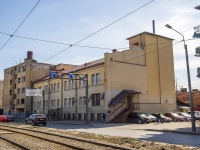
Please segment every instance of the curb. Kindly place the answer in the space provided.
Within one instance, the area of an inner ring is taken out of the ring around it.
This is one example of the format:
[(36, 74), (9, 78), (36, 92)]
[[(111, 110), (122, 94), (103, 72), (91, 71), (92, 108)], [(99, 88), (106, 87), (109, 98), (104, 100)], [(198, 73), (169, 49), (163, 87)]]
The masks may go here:
[(200, 135), (200, 133), (199, 132), (185, 131), (181, 131), (169, 130), (165, 129), (163, 130), (149, 129), (143, 129), (149, 131), (163, 132), (169, 132), (174, 133), (187, 134), (196, 135)]

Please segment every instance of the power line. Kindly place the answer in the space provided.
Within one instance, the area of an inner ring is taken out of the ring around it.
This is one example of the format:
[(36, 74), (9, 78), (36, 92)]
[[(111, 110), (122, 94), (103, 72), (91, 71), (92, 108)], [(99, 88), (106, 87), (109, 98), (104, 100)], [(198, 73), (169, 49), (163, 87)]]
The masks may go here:
[(102, 28), (91, 34), (82, 39), (66, 48), (50, 57), (43, 61), (44, 62), (45, 62), (50, 59), (65, 51), (75, 45), (91, 37), (101, 31), (105, 29), (119, 21), (128, 16), (144, 7), (149, 4), (153, 2), (154, 0), (151, 1), (145, 4), (131, 12), (122, 17), (111, 23)]
[(14, 34), (10, 35), (10, 37), (8, 39), (3, 45), (0, 49), (0, 52), (10, 40), (17, 31), (22, 25), (28, 17), (36, 7), (40, 1), (40, 0), (34, 5), (34, 6), (28, 14), (23, 20), (13, 33)]

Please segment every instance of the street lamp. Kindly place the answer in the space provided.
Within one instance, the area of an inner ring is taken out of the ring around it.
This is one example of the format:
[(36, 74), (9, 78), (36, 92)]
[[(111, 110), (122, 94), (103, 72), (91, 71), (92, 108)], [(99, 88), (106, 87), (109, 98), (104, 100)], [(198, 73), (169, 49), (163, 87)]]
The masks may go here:
[(187, 73), (188, 81), (188, 86), (189, 90), (190, 104), (191, 117), (192, 127), (192, 131), (196, 132), (194, 131), (196, 131), (195, 123), (194, 112), (193, 101), (191, 87), (191, 81), (190, 76), (189, 63), (188, 56), (187, 45), (185, 44), (185, 40), (183, 34), (182, 34), (176, 30), (172, 28), (173, 27), (168, 24), (165, 25), (165, 26), (170, 29), (171, 29), (180, 34), (183, 38), (184, 46), (186, 58)]

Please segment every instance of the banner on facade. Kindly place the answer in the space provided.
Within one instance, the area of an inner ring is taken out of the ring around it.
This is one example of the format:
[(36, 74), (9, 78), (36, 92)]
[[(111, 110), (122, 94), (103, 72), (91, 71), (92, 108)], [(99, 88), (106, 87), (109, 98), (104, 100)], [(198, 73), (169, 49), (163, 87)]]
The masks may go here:
[(42, 96), (42, 90), (40, 89), (26, 89), (26, 96)]

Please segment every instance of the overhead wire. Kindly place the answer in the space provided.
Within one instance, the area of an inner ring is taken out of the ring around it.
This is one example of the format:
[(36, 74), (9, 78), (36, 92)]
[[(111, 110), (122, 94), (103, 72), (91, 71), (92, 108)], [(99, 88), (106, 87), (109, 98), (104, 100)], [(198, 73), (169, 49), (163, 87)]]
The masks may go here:
[(44, 62), (45, 62), (50, 59), (65, 51), (75, 45), (91, 37), (96, 34), (112, 25), (126, 17), (137, 11), (146, 6), (154, 1), (155, 0), (152, 0), (147, 3), (134, 10), (118, 19), (113, 22), (112, 22), (104, 27), (89, 35), (82, 39), (77, 42), (76, 42), (68, 47), (64, 49), (50, 57), (43, 61)]
[(3, 49), (13, 36), (18, 30), (29, 16), (33, 11), (39, 3), (41, 1), (39, 0), (38, 1), (31, 10), (28, 14), (23, 20), (20, 24), (15, 30), (12, 34), (11, 36), (10, 34), (10, 36), (7, 40), (2, 46), (0, 49), (0, 51)]

